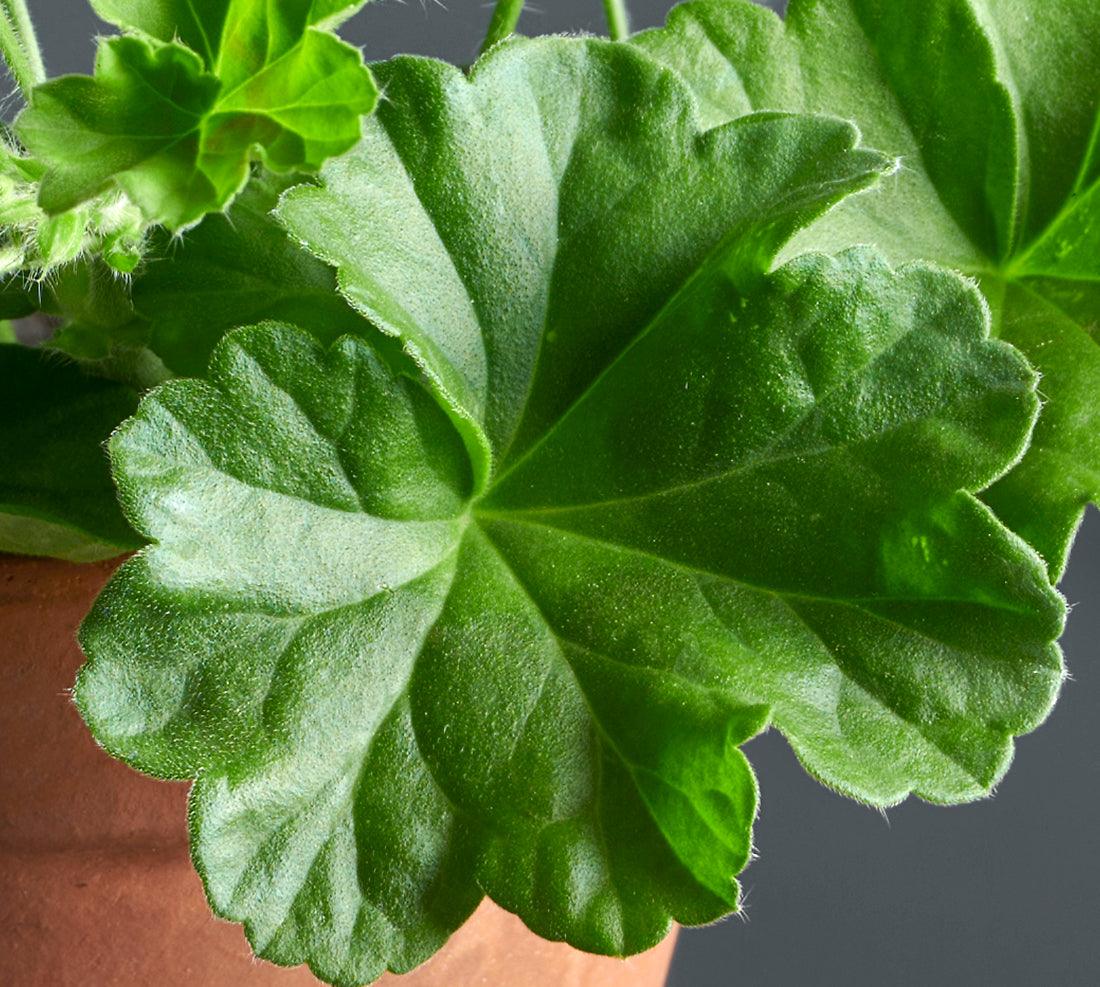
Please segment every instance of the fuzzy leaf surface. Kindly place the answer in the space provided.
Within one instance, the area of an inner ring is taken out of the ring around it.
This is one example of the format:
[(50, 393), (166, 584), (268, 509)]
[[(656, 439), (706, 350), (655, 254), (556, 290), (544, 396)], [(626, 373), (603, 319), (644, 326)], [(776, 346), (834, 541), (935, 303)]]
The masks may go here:
[(277, 213), (293, 237), (338, 270), (339, 284), (352, 305), (381, 330), (399, 339), (421, 364), (450, 408), (473, 451), (478, 484), (485, 482), (491, 457), (501, 467), (518, 455), (588, 386), (632, 338), (698, 274), (719, 263), (746, 285), (767, 269), (782, 243), (837, 201), (871, 184), (890, 162), (877, 152), (855, 147), (856, 131), (838, 120), (766, 113), (703, 133), (683, 83), (648, 60), (606, 45), (549, 40), (503, 44), (497, 56), (480, 60), (469, 78), (452, 66), (426, 59), (400, 58), (374, 68), (388, 95), (357, 148), (325, 169), (321, 185), (288, 191)]
[(991, 339), (977, 292), (956, 276), (918, 266), (895, 270), (869, 251), (802, 259), (768, 275), (774, 254), (796, 230), (890, 165), (836, 120), (767, 113), (701, 134), (691, 98), (677, 77), (622, 44), (557, 39), (497, 46), (469, 77), (432, 61), (405, 58), (380, 69), (389, 97), (360, 152), (327, 167), (320, 186), (290, 192), (279, 213), (294, 236), (337, 262), (348, 300), (416, 358), (402, 371), (358, 336), (325, 346), (300, 330), (273, 324), (229, 333), (215, 349), (207, 381), (172, 381), (152, 393), (112, 442), (112, 460), (128, 517), (153, 544), (119, 571), (85, 624), (78, 703), (98, 739), (114, 754), (160, 777), (193, 778), (192, 851), (217, 913), (243, 923), (259, 955), (349, 987), (426, 960), (487, 893), (541, 935), (593, 951), (625, 955), (655, 945), (673, 922), (705, 923), (738, 907), (737, 874), (749, 858), (757, 785), (739, 746), (772, 718), (815, 774), (851, 794), (884, 805), (913, 792), (948, 802), (982, 795), (1006, 769), (1014, 737), (1042, 720), (1062, 679), (1056, 640), (1064, 611), (1037, 556), (972, 496), (1020, 456), (1038, 409), (1034, 374), (1012, 346)]
[(634, 41), (680, 73), (693, 86), (703, 118), (714, 125), (762, 109), (827, 112), (857, 121), (868, 143), (901, 156), (901, 169), (874, 195), (852, 200), (794, 244), (793, 252), (873, 242), (897, 262), (926, 258), (979, 278), (994, 312), (994, 333), (1018, 345), (1042, 374), (1046, 406), (1028, 453), (1018, 467), (983, 495), (1003, 519), (1039, 550), (1057, 580), (1086, 505), (1100, 498), (1100, 350), (1096, 336), (1100, 294), (1100, 6), (1075, 0), (934, 0), (916, 5), (877, 0), (792, 0), (785, 22), (748, 0), (693, 0), (674, 9), (666, 28), (643, 33)]

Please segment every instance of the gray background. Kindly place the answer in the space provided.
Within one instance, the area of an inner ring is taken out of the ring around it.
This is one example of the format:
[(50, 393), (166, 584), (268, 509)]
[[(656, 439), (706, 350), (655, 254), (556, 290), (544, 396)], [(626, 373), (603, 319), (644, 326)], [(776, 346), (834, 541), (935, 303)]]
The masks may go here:
[[(1100, 676), (1095, 653), (1100, 637), (1100, 519), (1093, 511), (1081, 535), (1063, 589), (1074, 608), (1064, 643), (1072, 677), (1050, 722), (1019, 743), (1015, 765), (993, 799), (963, 807), (934, 807), (912, 800), (882, 815), (824, 790), (803, 773), (782, 738), (773, 732), (752, 741), (747, 750), (762, 781), (763, 805), (756, 832), (759, 859), (745, 873), (746, 905), (743, 916), (710, 928), (682, 933), (669, 987), (729, 987), (733, 985), (1054, 985), (1060, 987), (1100, 984), (1100, 829), (1100, 757), (1095, 709), (1100, 705)], [(405, 50), (468, 63), (476, 54), (491, 7), (479, 0), (380, 0), (364, 9), (342, 32), (376, 59)], [(31, 0), (51, 73), (88, 70), (93, 56), (89, 38), (100, 29), (84, 0)], [(601, 0), (534, 0), (520, 22), (523, 32), (603, 31)], [(635, 28), (659, 24), (672, 5), (671, 0), (631, 0)]]

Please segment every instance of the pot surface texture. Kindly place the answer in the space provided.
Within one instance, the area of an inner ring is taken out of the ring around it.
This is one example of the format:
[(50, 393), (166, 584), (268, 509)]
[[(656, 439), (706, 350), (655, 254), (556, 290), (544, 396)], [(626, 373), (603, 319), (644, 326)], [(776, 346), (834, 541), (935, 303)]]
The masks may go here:
[[(0, 671), (4, 683), (0, 725), (0, 984), (12, 987), (315, 987), (319, 983), (306, 968), (282, 969), (252, 958), (241, 928), (212, 917), (188, 855), (186, 825), (187, 784), (153, 781), (106, 756), (93, 741), (70, 699), (70, 690), (82, 658), (74, 637), (81, 618), (113, 570), (114, 563), (86, 565), (0, 555)], [(647, 954), (623, 961), (593, 956), (537, 938), (517, 919), (486, 900), (439, 954), (409, 975), (382, 977), (385, 987), (661, 987), (667, 976), (675, 935)]]

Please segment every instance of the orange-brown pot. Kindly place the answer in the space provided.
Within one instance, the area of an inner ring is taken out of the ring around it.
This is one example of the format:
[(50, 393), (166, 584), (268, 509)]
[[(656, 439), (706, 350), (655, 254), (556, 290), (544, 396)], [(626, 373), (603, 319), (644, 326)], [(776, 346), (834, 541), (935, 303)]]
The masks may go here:
[[(0, 672), (4, 683), (0, 725), (0, 986), (16, 987), (316, 987), (317, 982), (305, 968), (281, 969), (253, 959), (239, 927), (212, 918), (188, 858), (185, 819), (186, 786), (147, 779), (106, 756), (96, 747), (70, 701), (68, 693), (81, 658), (73, 636), (80, 620), (113, 568), (111, 564), (83, 565), (0, 556)], [(512, 916), (486, 901), (438, 955), (410, 975), (384, 977), (380, 983), (392, 987), (654, 987), (665, 983), (674, 937), (647, 954), (623, 961), (591, 956), (537, 938)]]

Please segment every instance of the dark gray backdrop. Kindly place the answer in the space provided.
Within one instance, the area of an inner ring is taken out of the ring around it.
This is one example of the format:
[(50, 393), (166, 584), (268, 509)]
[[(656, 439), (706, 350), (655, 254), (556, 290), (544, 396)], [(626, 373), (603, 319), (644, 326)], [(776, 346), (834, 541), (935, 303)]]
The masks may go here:
[[(756, 833), (759, 858), (745, 873), (746, 905), (742, 918), (682, 934), (669, 987), (787, 987), (791, 985), (1004, 985), (1068, 987), (1100, 984), (1100, 793), (1099, 731), (1094, 711), (1100, 706), (1100, 677), (1095, 654), (1100, 637), (1100, 519), (1093, 512), (1082, 534), (1063, 588), (1074, 609), (1064, 644), (1072, 677), (1050, 722), (1019, 744), (1016, 762), (994, 799), (964, 807), (938, 808), (912, 800), (882, 815), (822, 789), (803, 773), (782, 738), (773, 732), (752, 741), (747, 750), (761, 779), (763, 806)], [(403, 50), (469, 63), (476, 54), (492, 5), (478, 0), (376, 0), (342, 32), (375, 59)], [(89, 38), (100, 29), (85, 0), (31, 0), (51, 73), (88, 70), (93, 56)], [(533, 0), (520, 23), (523, 32), (603, 31), (601, 0)], [(660, 24), (672, 0), (631, 0), (635, 27)]]

